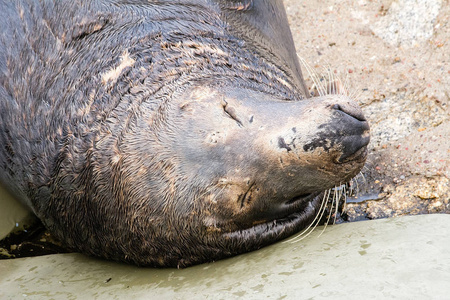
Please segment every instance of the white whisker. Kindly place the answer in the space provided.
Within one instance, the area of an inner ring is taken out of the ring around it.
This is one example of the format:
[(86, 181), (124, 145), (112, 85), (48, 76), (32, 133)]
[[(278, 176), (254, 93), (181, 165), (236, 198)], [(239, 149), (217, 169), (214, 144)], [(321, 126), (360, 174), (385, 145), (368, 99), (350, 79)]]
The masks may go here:
[(326, 90), (324, 86), (323, 86), (319, 77), (317, 74), (317, 72), (313, 70), (313, 69), (304, 59), (299, 56), (298, 58), (304, 67), (307, 71), (309, 77), (313, 82), (320, 96), (322, 96), (326, 95)]
[(286, 241), (287, 242), (295, 243), (300, 241), (310, 235), (317, 226), (319, 224), (320, 220), (322, 217), (326, 207), (325, 203), (327, 202), (330, 194), (330, 190), (324, 191), (324, 195), (319, 210), (314, 219), (308, 227), (301, 232), (296, 236)]

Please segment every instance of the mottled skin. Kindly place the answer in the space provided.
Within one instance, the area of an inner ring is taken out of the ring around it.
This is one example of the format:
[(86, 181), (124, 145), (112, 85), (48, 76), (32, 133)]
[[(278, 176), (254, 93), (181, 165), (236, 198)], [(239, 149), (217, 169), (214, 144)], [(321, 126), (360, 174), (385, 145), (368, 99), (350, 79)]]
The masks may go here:
[(149, 1), (18, 1), (0, 1), (0, 182), (5, 185), (41, 219), (48, 229), (69, 247), (91, 255), (149, 266), (185, 266), (230, 256), (260, 248), (297, 232), (309, 224), (317, 213), (322, 191), (350, 179), (359, 172), (365, 161), (369, 128), (358, 106), (345, 96), (336, 95), (308, 98), (281, 1), (231, 1), (209, 0)]

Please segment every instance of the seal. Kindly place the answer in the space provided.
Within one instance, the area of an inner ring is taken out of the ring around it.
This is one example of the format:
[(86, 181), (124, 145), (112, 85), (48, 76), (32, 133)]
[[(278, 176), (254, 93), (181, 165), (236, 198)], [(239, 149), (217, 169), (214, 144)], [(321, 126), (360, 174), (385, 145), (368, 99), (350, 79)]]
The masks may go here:
[(1, 1), (0, 32), (0, 180), (17, 198), (30, 207), (52, 233), (70, 248), (90, 255), (147, 266), (180, 267), (216, 260), (257, 249), (292, 235), (308, 225), (318, 213), (322, 191), (353, 178), (365, 164), (370, 127), (357, 104), (345, 95), (334, 93), (311, 98), (304, 82), (283, 6), (281, 1), (180, 0), (172, 1), (33, 1)]

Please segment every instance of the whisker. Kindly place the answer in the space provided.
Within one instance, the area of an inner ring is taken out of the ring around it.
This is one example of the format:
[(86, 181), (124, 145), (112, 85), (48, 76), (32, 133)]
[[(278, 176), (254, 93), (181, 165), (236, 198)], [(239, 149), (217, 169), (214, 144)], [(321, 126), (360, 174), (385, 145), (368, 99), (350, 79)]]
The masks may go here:
[(331, 201), (331, 205), (329, 210), (329, 214), (328, 215), (327, 220), (324, 225), (324, 227), (318, 236), (319, 237), (321, 236), (327, 227), (327, 224), (328, 226), (332, 214), (333, 206), (335, 205), (336, 197), (336, 191), (335, 189), (331, 189), (333, 190), (333, 197)]
[(328, 83), (327, 81), (328, 90), (328, 94), (336, 94), (336, 86), (334, 82), (333, 74), (329, 68), (327, 69)]
[(286, 241), (286, 242), (295, 243), (301, 241), (312, 233), (319, 223), (322, 217), (326, 207), (325, 203), (329, 200), (330, 190), (328, 190), (324, 192), (324, 195), (322, 200), (321, 205), (316, 216), (309, 226), (306, 228), (296, 236)]
[(364, 176), (363, 172), (360, 171), (358, 174), (358, 176), (361, 176), (363, 180), (364, 184), (367, 184), (367, 181), (365, 175)]
[(345, 91), (347, 96), (349, 96), (349, 92), (348, 92), (350, 87), (349, 76), (347, 72), (346, 74), (344, 84), (344, 89)]
[(346, 184), (344, 185), (343, 186), (343, 191), (341, 197), (343, 196), (344, 198), (344, 203), (342, 208), (342, 212), (345, 212), (347, 208), (347, 195), (349, 195), (348, 192), (347, 187), (348, 185)]
[(318, 236), (319, 238), (325, 230), (329, 222), (331, 215), (331, 210), (332, 210), (335, 199), (335, 191), (333, 191), (333, 197), (331, 202), (330, 213), (328, 215), (327, 220), (324, 225), (324, 227)]
[(302, 57), (298, 56), (299, 60), (307, 71), (309, 77), (313, 82), (320, 96), (322, 96), (326, 95), (326, 90), (324, 86), (323, 86), (319, 77), (317, 74), (317, 72), (313, 70), (313, 69)]

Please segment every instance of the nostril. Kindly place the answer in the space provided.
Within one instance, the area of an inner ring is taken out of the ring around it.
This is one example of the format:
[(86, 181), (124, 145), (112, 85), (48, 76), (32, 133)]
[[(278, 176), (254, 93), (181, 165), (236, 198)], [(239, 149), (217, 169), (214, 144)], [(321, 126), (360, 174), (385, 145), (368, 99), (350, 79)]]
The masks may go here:
[(332, 107), (332, 109), (338, 110), (342, 110), (340, 105), (338, 104), (334, 104)]
[(334, 104), (335, 105), (331, 105), (331, 109), (344, 113), (358, 120), (363, 122), (367, 120), (366, 119), (360, 109), (352, 105), (348, 105)]

